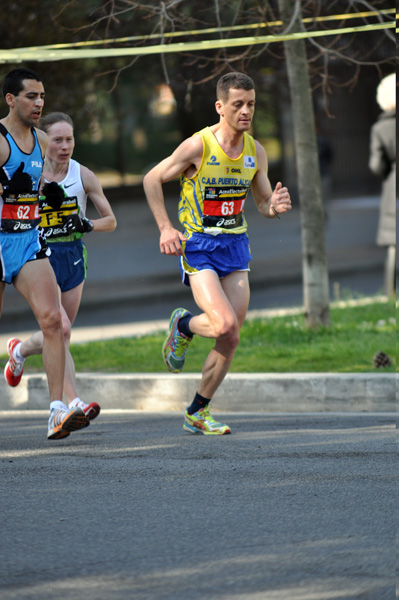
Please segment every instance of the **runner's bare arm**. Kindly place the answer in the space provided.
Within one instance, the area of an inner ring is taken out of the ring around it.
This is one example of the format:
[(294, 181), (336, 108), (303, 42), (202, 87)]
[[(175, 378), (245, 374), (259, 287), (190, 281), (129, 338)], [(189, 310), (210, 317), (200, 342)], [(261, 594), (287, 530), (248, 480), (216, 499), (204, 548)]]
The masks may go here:
[(81, 173), (83, 185), (86, 193), (94, 205), (101, 218), (91, 220), (94, 226), (93, 231), (110, 232), (115, 230), (117, 223), (116, 219), (110, 204), (105, 195), (98, 177), (89, 169), (81, 164)]
[(276, 218), (277, 214), (281, 214), (291, 209), (291, 202), (290, 195), (287, 188), (282, 186), (281, 182), (278, 182), (274, 190), (273, 190), (268, 177), (268, 164), (266, 152), (259, 142), (256, 142), (257, 160), (257, 171), (255, 176), (252, 181), (251, 186), (252, 193), (259, 212), (264, 216), (268, 218)]
[(194, 165), (194, 173), (198, 168), (201, 161), (203, 148), (200, 136), (194, 136), (182, 142), (172, 154), (157, 165), (145, 175), (143, 183), (148, 203), (158, 226), (160, 233), (160, 247), (161, 253), (178, 256), (182, 254), (181, 242), (185, 240), (184, 235), (173, 226), (166, 211), (162, 184), (172, 180), (189, 169)]
[[(6, 163), (9, 157), (10, 153), (10, 148), (8, 143), (6, 139), (3, 135), (0, 135), (0, 164), (3, 165)], [(3, 187), (0, 182), (0, 195), (3, 195), (4, 189), (3, 191)]]
[(35, 127), (35, 131), (37, 135), (43, 158), (45, 156), (45, 152), (47, 148), (48, 143), (48, 139), (47, 135), (43, 130), (36, 128)]

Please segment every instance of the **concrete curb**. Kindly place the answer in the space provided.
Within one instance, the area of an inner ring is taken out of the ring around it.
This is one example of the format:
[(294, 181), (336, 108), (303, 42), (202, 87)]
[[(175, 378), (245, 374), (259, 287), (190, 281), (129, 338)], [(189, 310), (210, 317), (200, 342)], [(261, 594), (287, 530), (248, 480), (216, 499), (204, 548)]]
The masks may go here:
[[(238, 412), (344, 412), (356, 412), (395, 413), (399, 394), (399, 382), (395, 373), (380, 373), (348, 374), (313, 373), (277, 374), (260, 373), (256, 374), (228, 374), (214, 398), (215, 410)], [(104, 409), (130, 409), (159, 412), (166, 411), (183, 411), (196, 390), (201, 376), (197, 374), (176, 375), (172, 374), (89, 374), (79, 373), (77, 377), (78, 388), (85, 402), (97, 401)], [(40, 375), (25, 375), (17, 388), (10, 388), (2, 378), (0, 382), (0, 411), (11, 410), (37, 410), (48, 409), (49, 403), (46, 376)]]

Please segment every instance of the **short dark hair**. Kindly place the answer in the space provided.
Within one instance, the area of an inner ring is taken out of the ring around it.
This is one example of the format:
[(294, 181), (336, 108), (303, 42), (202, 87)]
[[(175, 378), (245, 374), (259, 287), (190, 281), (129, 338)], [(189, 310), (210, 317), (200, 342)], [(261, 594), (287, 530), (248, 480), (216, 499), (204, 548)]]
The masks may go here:
[(220, 77), (217, 83), (216, 91), (217, 99), (226, 102), (229, 96), (229, 91), (231, 88), (238, 89), (250, 90), (255, 89), (255, 85), (253, 80), (248, 76), (242, 73), (238, 72), (229, 72)]
[(68, 114), (61, 112), (53, 112), (41, 118), (39, 125), (39, 128), (48, 133), (51, 126), (57, 123), (61, 122), (65, 122), (69, 124), (74, 130), (74, 124), (72, 118)]
[(41, 83), (42, 79), (34, 70), (22, 68), (14, 69), (7, 74), (3, 80), (2, 91), (4, 97), (9, 93), (18, 96), (20, 92), (24, 89), (23, 80), (35, 80)]

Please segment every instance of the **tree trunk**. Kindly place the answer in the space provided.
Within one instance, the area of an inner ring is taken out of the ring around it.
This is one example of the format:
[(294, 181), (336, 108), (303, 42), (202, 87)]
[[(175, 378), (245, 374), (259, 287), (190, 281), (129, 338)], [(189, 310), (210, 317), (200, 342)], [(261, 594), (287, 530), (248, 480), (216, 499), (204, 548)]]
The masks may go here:
[(125, 180), (126, 170), (126, 155), (124, 135), (124, 125), (125, 117), (122, 105), (121, 95), (119, 86), (116, 86), (111, 95), (111, 97), (114, 107), (115, 113), (116, 129), (117, 133), (115, 143), (116, 164), (115, 169), (121, 174), (123, 185)]
[[(322, 200), (321, 183), (314, 115), (307, 62), (305, 40), (291, 40), (284, 43), (293, 116), (295, 146), (301, 219), (303, 288), (306, 325), (312, 327), (330, 324), (328, 272), (325, 239), (324, 210)], [(284, 23), (288, 25), (300, 0), (279, 0), (280, 13)], [(301, 31), (300, 22), (303, 11), (299, 10), (290, 33)]]

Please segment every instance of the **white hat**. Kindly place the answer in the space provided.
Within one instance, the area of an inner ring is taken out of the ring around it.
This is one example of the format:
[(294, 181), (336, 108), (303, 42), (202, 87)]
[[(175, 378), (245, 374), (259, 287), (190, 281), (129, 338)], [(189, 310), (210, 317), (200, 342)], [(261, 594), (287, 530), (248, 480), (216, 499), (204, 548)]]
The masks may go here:
[(396, 73), (391, 73), (391, 74), (383, 78), (379, 84), (377, 90), (377, 101), (379, 105), (383, 111), (387, 111), (392, 110), (396, 108)]

